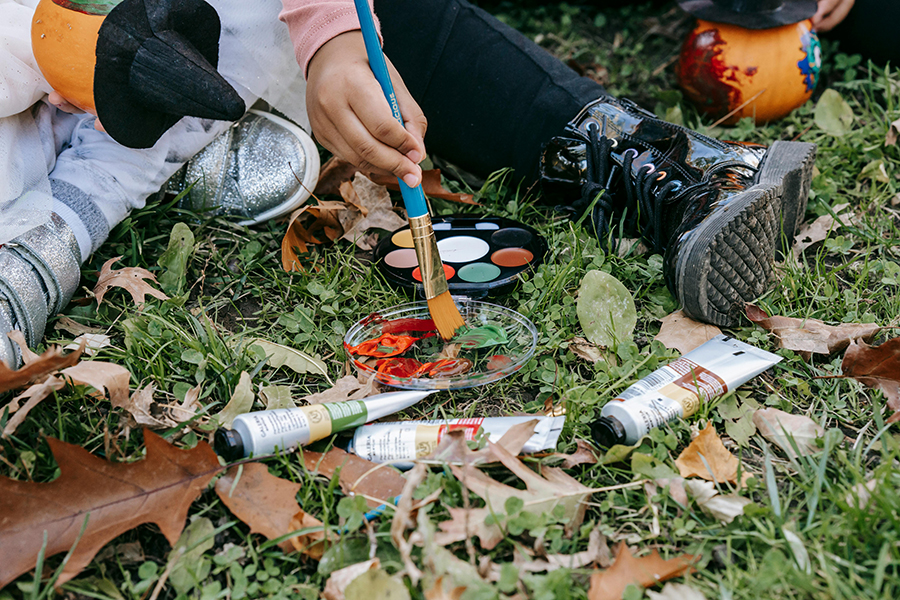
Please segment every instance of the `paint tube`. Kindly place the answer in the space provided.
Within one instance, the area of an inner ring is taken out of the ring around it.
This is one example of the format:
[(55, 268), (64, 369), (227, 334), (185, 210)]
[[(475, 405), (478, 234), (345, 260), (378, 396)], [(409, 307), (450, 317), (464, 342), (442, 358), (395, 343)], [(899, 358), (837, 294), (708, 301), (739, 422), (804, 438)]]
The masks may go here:
[(400, 468), (411, 467), (410, 461), (432, 454), (446, 433), (453, 430), (463, 430), (467, 440), (474, 440), (479, 431), (483, 431), (491, 442), (497, 442), (512, 426), (534, 420), (538, 421), (533, 434), (523, 447), (522, 453), (532, 453), (555, 448), (565, 421), (565, 416), (537, 416), (455, 419), (373, 423), (357, 429), (347, 450), (375, 463), (390, 462)]
[(603, 407), (600, 418), (591, 424), (592, 437), (602, 448), (618, 444), (633, 445), (652, 429), (674, 419), (687, 417), (695, 413), (703, 403), (724, 395), (783, 359), (779, 356), (754, 347), (725, 335), (718, 335), (670, 364), (660, 368), (631, 386)]
[(412, 406), (436, 390), (424, 391), (406, 391), (381, 394), (360, 400), (326, 403), (287, 409), (277, 409), (243, 414), (236, 417), (230, 430), (221, 428), (215, 432), (215, 450), (229, 461), (244, 457), (270, 454), (278, 450), (286, 450), (322, 439), (336, 432), (358, 427), (368, 421), (381, 418)]

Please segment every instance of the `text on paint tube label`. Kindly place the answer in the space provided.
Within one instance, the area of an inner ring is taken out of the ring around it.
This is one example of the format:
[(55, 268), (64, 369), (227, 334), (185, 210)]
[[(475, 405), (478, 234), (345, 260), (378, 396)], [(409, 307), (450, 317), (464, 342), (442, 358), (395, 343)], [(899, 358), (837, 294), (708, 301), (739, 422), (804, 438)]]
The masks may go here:
[(347, 401), (349, 402), (330, 403), (300, 407), (293, 409), (270, 411), (262, 411), (250, 414), (250, 418), (256, 429), (256, 435), (263, 440), (271, 436), (289, 438), (302, 445), (327, 437), (333, 432), (365, 424), (367, 416), (366, 404), (361, 401)]

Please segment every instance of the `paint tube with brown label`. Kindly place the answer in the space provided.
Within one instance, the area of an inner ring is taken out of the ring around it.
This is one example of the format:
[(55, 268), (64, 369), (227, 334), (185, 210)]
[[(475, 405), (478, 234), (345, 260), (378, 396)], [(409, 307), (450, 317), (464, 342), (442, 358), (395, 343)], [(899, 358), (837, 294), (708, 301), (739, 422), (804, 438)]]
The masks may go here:
[(603, 407), (600, 418), (591, 424), (592, 437), (601, 447), (610, 447), (617, 444), (633, 445), (651, 430), (677, 418), (685, 418), (697, 412), (701, 404), (724, 395), (779, 362), (783, 358), (725, 335), (718, 335), (675, 361), (659, 369), (632, 385)]
[(532, 453), (555, 448), (565, 421), (565, 416), (550, 417), (541, 415), (536, 416), (453, 419), (373, 423), (357, 429), (347, 450), (373, 462), (390, 462), (400, 468), (413, 466), (409, 461), (431, 455), (436, 449), (444, 435), (449, 431), (462, 430), (467, 440), (473, 440), (480, 431), (495, 443), (514, 425), (530, 421), (537, 420), (535, 431), (522, 448), (522, 453)]

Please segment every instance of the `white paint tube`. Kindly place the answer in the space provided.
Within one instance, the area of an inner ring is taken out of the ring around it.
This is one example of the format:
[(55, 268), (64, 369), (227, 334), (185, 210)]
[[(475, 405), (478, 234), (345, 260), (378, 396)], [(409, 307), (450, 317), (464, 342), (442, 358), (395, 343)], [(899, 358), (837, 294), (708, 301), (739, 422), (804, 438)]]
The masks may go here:
[(633, 445), (652, 429), (677, 418), (685, 418), (695, 413), (703, 403), (724, 395), (779, 362), (783, 358), (725, 335), (718, 335), (670, 364), (660, 368), (631, 386), (603, 407), (600, 418), (591, 424), (592, 438), (603, 448), (617, 444)]
[(235, 418), (231, 429), (218, 428), (215, 435), (215, 447), (217, 452), (229, 461), (249, 456), (258, 456), (303, 446), (326, 437), (336, 432), (358, 427), (368, 421), (384, 417), (410, 407), (436, 391), (409, 391), (386, 393), (359, 400), (318, 404), (288, 409), (276, 409), (242, 414)]
[(495, 443), (514, 425), (534, 420), (538, 421), (533, 434), (523, 447), (522, 453), (531, 453), (555, 448), (565, 421), (565, 416), (552, 417), (536, 415), (537, 416), (456, 419), (374, 423), (357, 428), (347, 450), (375, 463), (390, 462), (400, 468), (413, 466), (408, 462), (431, 455), (445, 434), (452, 430), (463, 430), (467, 440), (473, 440), (480, 430), (487, 435), (489, 440)]

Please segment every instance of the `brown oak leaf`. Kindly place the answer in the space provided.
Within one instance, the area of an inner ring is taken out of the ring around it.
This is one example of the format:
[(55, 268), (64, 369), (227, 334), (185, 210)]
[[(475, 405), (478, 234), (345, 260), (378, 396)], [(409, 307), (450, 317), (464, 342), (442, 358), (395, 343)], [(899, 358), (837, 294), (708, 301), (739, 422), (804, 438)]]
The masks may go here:
[(394, 231), (404, 226), (407, 222), (395, 212), (390, 195), (385, 187), (373, 182), (361, 173), (356, 173), (352, 180), (341, 184), (339, 191), (346, 202), (355, 209), (341, 213), (340, 218), (344, 233), (341, 239), (353, 242), (363, 250), (371, 250), (377, 242), (377, 234), (368, 234), (373, 229)]
[[(310, 527), (322, 527), (322, 523), (305, 513), (296, 501), (296, 495), (302, 485), (269, 474), (267, 466), (259, 463), (250, 463), (245, 465), (232, 467), (215, 484), (216, 493), (229, 510), (249, 526), (252, 533), (259, 533), (271, 540), (284, 536), (298, 529)], [(277, 544), (283, 551), (289, 552), (299, 546), (303, 552), (315, 559), (321, 558), (324, 548), (325, 534), (324, 530), (286, 539)], [(302, 527), (293, 527), (297, 519), (302, 523)]]
[(98, 280), (93, 290), (94, 295), (99, 306), (110, 287), (119, 287), (128, 291), (136, 305), (141, 305), (145, 303), (145, 296), (148, 294), (160, 300), (170, 299), (166, 294), (152, 286), (147, 282), (157, 283), (156, 277), (148, 270), (138, 267), (127, 267), (120, 269), (112, 269), (112, 265), (123, 257), (119, 256), (108, 260), (102, 266)]
[(721, 334), (721, 330), (715, 326), (695, 321), (686, 315), (681, 309), (661, 319), (662, 324), (659, 332), (654, 339), (662, 343), (665, 347), (677, 350), (683, 354), (687, 353), (696, 348), (717, 335)]
[(685, 554), (666, 560), (662, 559), (657, 550), (653, 549), (649, 555), (638, 558), (634, 557), (624, 542), (617, 547), (615, 562), (608, 570), (592, 573), (588, 595), (588, 600), (621, 600), (623, 593), (628, 586), (633, 584), (642, 588), (646, 588), (687, 573), (699, 557)]
[(769, 316), (766, 312), (752, 304), (747, 304), (744, 309), (749, 320), (774, 334), (777, 338), (779, 347), (795, 351), (805, 360), (810, 360), (812, 354), (829, 355), (847, 348), (851, 341), (859, 338), (869, 341), (882, 329), (877, 324), (863, 324), (845, 323), (837, 326), (829, 325), (817, 319), (802, 319), (779, 316)]
[(34, 567), (46, 539), (45, 557), (74, 549), (56, 584), (61, 585), (79, 573), (105, 544), (122, 533), (144, 523), (155, 523), (173, 546), (180, 536), (191, 503), (222, 468), (214, 451), (203, 441), (190, 451), (177, 449), (152, 432), (144, 431), (147, 458), (131, 463), (112, 463), (91, 454), (81, 447), (51, 438), (47, 439), (60, 471), (59, 477), (48, 483), (23, 482), (0, 476), (0, 588)]
[[(63, 388), (66, 382), (51, 375), (44, 382), (33, 385), (21, 394), (15, 397), (7, 406), (9, 410), (10, 417), (0, 436), (5, 439), (14, 433), (19, 425), (23, 422), (30, 411), (53, 392)], [(24, 399), (26, 400), (25, 404), (19, 406), (19, 402)]]
[(576, 439), (576, 451), (570, 454), (556, 453), (549, 455), (554, 458), (558, 458), (563, 459), (562, 468), (566, 469), (570, 469), (576, 466), (584, 464), (597, 464), (597, 453), (591, 444), (586, 441), (581, 439)]
[(844, 356), (841, 367), (843, 375), (853, 378), (870, 388), (879, 389), (884, 393), (888, 407), (896, 412), (887, 420), (892, 423), (900, 420), (900, 338), (893, 338), (876, 347), (872, 347), (861, 341), (855, 340), (849, 346)]
[(316, 205), (305, 205), (296, 210), (290, 215), (287, 227), (281, 245), (281, 254), (282, 266), (285, 271), (301, 271), (303, 267), (298, 254), (306, 254), (309, 250), (308, 245), (324, 244), (324, 238), (333, 241), (339, 238), (343, 231), (337, 215), (347, 209), (346, 204), (342, 202), (321, 201)]
[[(685, 478), (695, 476), (711, 481), (737, 483), (739, 460), (726, 449), (711, 422), (710, 422), (690, 444), (681, 453), (675, 462), (680, 471), (680, 475)], [(741, 483), (751, 476), (744, 470)]]

